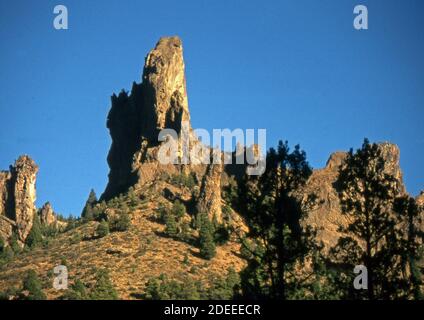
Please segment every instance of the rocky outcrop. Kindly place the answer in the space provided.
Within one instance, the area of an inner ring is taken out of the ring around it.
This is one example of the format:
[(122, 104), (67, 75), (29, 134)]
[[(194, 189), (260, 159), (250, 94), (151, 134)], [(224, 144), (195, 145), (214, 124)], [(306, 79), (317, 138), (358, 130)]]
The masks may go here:
[(218, 223), (222, 223), (222, 211), (221, 204), (222, 200), (221, 195), (221, 177), (223, 170), (223, 164), (213, 164), (211, 163), (208, 167), (205, 175), (204, 175), (198, 200), (197, 203), (197, 211), (201, 213), (207, 213), (211, 221), (217, 221)]
[(38, 171), (38, 167), (32, 159), (25, 155), (18, 158), (14, 165), (10, 167), (10, 171), (4, 171), (0, 173), (0, 235), (6, 240), (10, 239), (13, 231), (15, 231), (19, 242), (23, 244), (32, 227), (34, 216), (36, 212), (35, 204), (36, 196), (35, 181), (36, 183), (36, 175)]
[(48, 202), (47, 201), (39, 211), (39, 215), (40, 221), (42, 225), (49, 226), (56, 225), (57, 223), (57, 218), (50, 203)]
[[(341, 235), (339, 228), (341, 226), (345, 227), (348, 223), (345, 216), (341, 212), (339, 197), (335, 184), (338, 177), (339, 170), (347, 155), (347, 152), (335, 152), (330, 157), (324, 169), (314, 170), (306, 185), (303, 195), (316, 194), (317, 198), (316, 204), (309, 213), (308, 217), (304, 222), (305, 225), (309, 225), (317, 229), (317, 239), (323, 242), (325, 248), (327, 249), (335, 245)], [(400, 153), (399, 149), (396, 145), (385, 142), (378, 144), (382, 155), (385, 160), (384, 168), (385, 172), (395, 177), (398, 183), (400, 195), (405, 193), (405, 188), (400, 167)]]
[(148, 55), (145, 60), (141, 84), (134, 84), (130, 95), (123, 91), (118, 96), (112, 95), (112, 105), (108, 117), (107, 123), (112, 139), (112, 145), (108, 155), (108, 162), (110, 169), (108, 186), (100, 199), (108, 199), (127, 191), (129, 187), (138, 184), (145, 184), (152, 181), (163, 171), (175, 171), (175, 165), (163, 168), (157, 163), (159, 148), (158, 134), (162, 128), (173, 129), (179, 134), (185, 127), (192, 141), (196, 140), (192, 134), (186, 89), (185, 70), (181, 40), (177, 37), (166, 37), (160, 39), (156, 46)]

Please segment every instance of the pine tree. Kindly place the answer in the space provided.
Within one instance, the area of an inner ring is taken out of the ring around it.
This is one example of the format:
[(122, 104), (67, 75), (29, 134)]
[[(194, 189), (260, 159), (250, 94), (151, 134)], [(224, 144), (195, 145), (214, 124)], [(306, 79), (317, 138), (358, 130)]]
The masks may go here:
[[(22, 298), (24, 299), (31, 300), (45, 300), (46, 296), (42, 290), (42, 286), (40, 281), (35, 271), (33, 270), (29, 270), (23, 282), (22, 294)], [(24, 295), (23, 292), (27, 292), (27, 295)]]
[(208, 215), (203, 213), (199, 213), (199, 217), (198, 219), (200, 223), (199, 234), (199, 239), (200, 255), (204, 258), (209, 260), (213, 258), (216, 254), (216, 249), (214, 241), (214, 229), (212, 224), (208, 217)]
[(110, 223), (110, 231), (115, 232), (122, 232), (128, 230), (131, 224), (131, 219), (128, 213), (124, 211), (116, 216), (110, 220), (109, 225)]
[(94, 300), (116, 300), (118, 299), (118, 295), (111, 281), (110, 280), (107, 270), (99, 270), (96, 275), (96, 281), (93, 289), (90, 295), (90, 298)]
[(81, 215), (84, 221), (92, 221), (94, 218), (94, 211), (93, 209), (95, 205), (97, 202), (97, 197), (95, 192), (92, 188), (89, 194), (89, 195), (82, 212)]
[(41, 223), (39, 219), (39, 216), (36, 214), (33, 219), (33, 224), (30, 232), (27, 237), (25, 241), (25, 244), (31, 249), (36, 247), (42, 244), (43, 243), (43, 239)]
[(176, 217), (177, 221), (178, 221), (183, 218), (186, 212), (186, 209), (184, 205), (178, 200), (176, 200), (173, 204), (171, 211), (172, 214)]
[(164, 216), (165, 226), (166, 224), (165, 232), (168, 236), (173, 237), (175, 237), (178, 233), (178, 228), (176, 219), (174, 215), (168, 211), (166, 211)]
[[(411, 234), (411, 228), (416, 222), (417, 215), (409, 204), (409, 200), (405, 199), (398, 202), (402, 194), (399, 180), (385, 169), (385, 159), (380, 148), (377, 144), (370, 144), (366, 138), (361, 148), (354, 153), (352, 148), (348, 154), (344, 164), (340, 169), (338, 181), (336, 182), (339, 192), (342, 213), (350, 223), (345, 227), (341, 227), (340, 231), (347, 235), (339, 239), (338, 245), (331, 250), (332, 260), (340, 262), (340, 278), (347, 280), (342, 283), (346, 289), (347, 298), (374, 299), (392, 299), (409, 297), (409, 280), (404, 275), (405, 265), (417, 256), (416, 235)], [(363, 265), (367, 268), (368, 278), (368, 290), (354, 290), (352, 282), (353, 268), (357, 265)]]
[(260, 176), (246, 176), (240, 185), (239, 194), (240, 212), (244, 217), (249, 229), (248, 235), (242, 242), (242, 252), (248, 263), (247, 267), (241, 272), (243, 295), (248, 298), (258, 298), (287, 299), (293, 297), (298, 293), (300, 284), (303, 284), (310, 275), (305, 275), (305, 279), (298, 279), (295, 275), (296, 265), (304, 262), (311, 252), (319, 252), (319, 246), (315, 243), (312, 230), (301, 226), (301, 220), (307, 213), (308, 206), (314, 203), (314, 195), (309, 195), (303, 202), (295, 195), (301, 192), (312, 171), (306, 159), (306, 154), (297, 145), (291, 153), (287, 142), (284, 143), (280, 141), (277, 150), (271, 148), (267, 155), (265, 172)]

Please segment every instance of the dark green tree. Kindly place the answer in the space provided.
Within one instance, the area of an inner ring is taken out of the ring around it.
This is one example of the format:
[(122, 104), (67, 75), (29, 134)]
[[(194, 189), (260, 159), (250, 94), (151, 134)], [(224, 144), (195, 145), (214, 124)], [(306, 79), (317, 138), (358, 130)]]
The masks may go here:
[[(366, 138), (362, 147), (355, 152), (351, 149), (339, 171), (339, 175), (336, 185), (339, 191), (342, 213), (346, 218), (348, 225), (339, 229), (346, 235), (339, 239), (338, 245), (331, 250), (332, 260), (339, 262), (341, 284), (346, 290), (346, 297), (360, 299), (391, 299), (408, 298), (410, 294), (410, 279), (404, 274), (405, 266), (410, 264), (417, 256), (417, 235), (411, 229), (417, 222), (418, 217), (414, 206), (410, 199), (398, 199), (403, 193), (401, 183), (386, 166), (386, 160), (379, 145), (370, 143)], [(353, 268), (357, 265), (363, 265), (367, 268), (368, 280), (368, 290), (354, 290), (353, 285)]]
[(33, 270), (29, 270), (23, 282), (22, 295), (21, 293), (22, 299), (31, 300), (44, 300), (46, 299), (46, 295), (44, 293), (42, 289), (42, 285), (35, 271)]
[(121, 213), (112, 218), (109, 222), (110, 230), (112, 232), (122, 232), (128, 230), (131, 224), (131, 219), (128, 213), (124, 211), (124, 212)]
[(89, 297), (86, 287), (82, 281), (78, 279), (75, 282), (71, 287), (70, 289), (66, 290), (65, 294), (60, 298), (63, 300), (87, 300)]
[(301, 220), (305, 218), (308, 210), (315, 200), (315, 195), (308, 195), (303, 202), (299, 196), (312, 171), (306, 159), (306, 153), (297, 145), (291, 152), (287, 142), (280, 141), (277, 150), (271, 148), (267, 154), (265, 172), (259, 176), (246, 176), (239, 188), (239, 194), (240, 212), (244, 217), (249, 228), (249, 232), (246, 238), (242, 240), (242, 253), (247, 260), (248, 264), (241, 274), (241, 283), (244, 297), (259, 299), (265, 298), (280, 299), (294, 298), (310, 274), (303, 279), (296, 275), (296, 266), (303, 265), (311, 253), (318, 252), (320, 248), (314, 241), (314, 234), (311, 229), (302, 227)]
[(173, 237), (175, 237), (178, 233), (178, 227), (177, 223), (176, 218), (171, 212), (167, 211), (164, 214), (164, 221), (166, 226), (165, 228), (165, 232), (168, 236)]
[(104, 269), (97, 271), (96, 277), (96, 281), (94, 285), (93, 289), (90, 295), (90, 298), (94, 300), (116, 300), (118, 299), (118, 295), (109, 277), (109, 273)]
[(213, 225), (209, 219), (208, 215), (204, 213), (198, 213), (198, 220), (200, 224), (199, 229), (199, 241), (200, 255), (204, 258), (209, 260), (213, 258), (216, 254), (216, 248), (214, 240), (214, 230)]
[(95, 192), (92, 188), (91, 190), (88, 197), (88, 198), (82, 211), (81, 216), (82, 217), (84, 221), (91, 221), (95, 218), (94, 215), (94, 207), (97, 202), (97, 197)]
[(180, 221), (184, 216), (186, 212), (186, 209), (184, 205), (178, 200), (176, 200), (173, 204), (171, 211), (172, 214), (176, 217), (177, 221)]
[(102, 220), (99, 224), (96, 229), (96, 233), (97, 237), (102, 238), (108, 235), (109, 233), (109, 224), (104, 220)]
[(36, 214), (35, 213), (33, 220), (33, 224), (30, 232), (27, 237), (25, 241), (25, 244), (31, 249), (36, 247), (42, 244), (43, 243), (43, 239), (41, 223), (38, 215)]

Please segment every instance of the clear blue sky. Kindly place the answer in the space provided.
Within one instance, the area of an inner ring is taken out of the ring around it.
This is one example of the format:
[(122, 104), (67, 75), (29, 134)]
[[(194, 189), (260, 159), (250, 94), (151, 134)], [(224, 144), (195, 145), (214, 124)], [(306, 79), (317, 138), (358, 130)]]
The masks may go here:
[[(124, 88), (129, 90), (133, 80), (139, 82), (145, 55), (162, 35), (179, 35), (184, 43), (188, 91), (193, 128), (267, 128), (267, 147), (277, 144), (278, 139), (287, 139), (290, 144), (300, 143), (315, 168), (324, 166), (330, 152), (359, 147), (364, 137), (374, 141), (390, 141), (399, 145), (401, 150), (401, 163), (408, 191), (416, 195), (424, 186), (424, 58), (424, 0), (389, 0), (357, 1), (344, 0), (238, 1), (135, 1), (81, 1), (61, 0), (53, 1), (0, 1), (0, 169), (6, 169), (21, 154), (30, 154), (40, 167), (37, 183), (38, 206), (49, 200), (57, 212), (79, 214), (90, 189), (94, 188), (99, 196), (103, 191), (107, 181), (108, 168), (106, 158), (111, 141), (105, 125), (111, 94)], [(369, 31), (355, 31), (352, 25), (355, 4), (367, 4), (369, 11)], [(65, 4), (69, 11), (69, 30), (56, 31), (53, 27), (53, 7), (58, 4)]]

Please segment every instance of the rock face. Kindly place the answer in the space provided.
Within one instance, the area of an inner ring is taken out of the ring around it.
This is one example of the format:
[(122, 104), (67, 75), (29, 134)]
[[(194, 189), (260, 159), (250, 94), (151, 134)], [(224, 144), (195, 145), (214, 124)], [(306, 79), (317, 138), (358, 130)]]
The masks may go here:
[(38, 171), (38, 167), (32, 159), (25, 155), (18, 158), (14, 165), (10, 167), (10, 171), (4, 171), (0, 173), (0, 235), (7, 240), (11, 237), (13, 231), (15, 231), (19, 241), (23, 244), (32, 227), (34, 216), (36, 209), (34, 204), (36, 199), (36, 188), (35, 190), (36, 175)]
[[(112, 139), (112, 144), (108, 157), (108, 163), (110, 168), (109, 181), (105, 191), (101, 198), (108, 199), (126, 191), (132, 185), (151, 182), (158, 173), (158, 147), (160, 143), (158, 136), (160, 130), (165, 128), (173, 129), (179, 134), (183, 128), (183, 123), (191, 136), (190, 119), (187, 96), (182, 44), (178, 37), (168, 37), (160, 39), (156, 46), (146, 57), (141, 84), (134, 83), (130, 96), (125, 92), (121, 92), (119, 96), (113, 95), (111, 109), (109, 113), (107, 123)], [(172, 164), (167, 170), (176, 170)]]
[[(325, 168), (314, 171), (307, 183), (304, 194), (314, 194), (318, 197), (317, 202), (317, 206), (310, 212), (308, 217), (304, 223), (317, 228), (317, 239), (323, 242), (325, 248), (327, 249), (335, 245), (342, 234), (337, 230), (341, 226), (346, 226), (348, 222), (341, 212), (339, 197), (335, 185), (340, 167), (343, 163), (347, 153), (343, 152), (335, 152), (330, 156)], [(378, 145), (385, 160), (385, 171), (393, 176), (397, 179), (401, 194), (405, 192), (405, 188), (400, 167), (400, 153), (399, 149), (396, 145), (385, 142)]]
[(221, 177), (223, 170), (223, 164), (210, 164), (207, 169), (206, 173), (203, 178), (201, 189), (199, 197), (197, 204), (197, 212), (207, 213), (211, 221), (215, 220), (219, 223), (222, 223), (222, 211), (221, 204), (222, 200), (221, 195)]
[(40, 210), (39, 213), (40, 223), (46, 226), (56, 225), (57, 223), (57, 218), (50, 203), (48, 202), (46, 202)]

